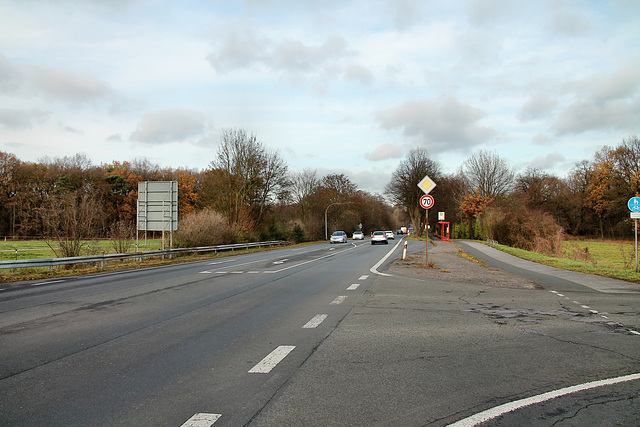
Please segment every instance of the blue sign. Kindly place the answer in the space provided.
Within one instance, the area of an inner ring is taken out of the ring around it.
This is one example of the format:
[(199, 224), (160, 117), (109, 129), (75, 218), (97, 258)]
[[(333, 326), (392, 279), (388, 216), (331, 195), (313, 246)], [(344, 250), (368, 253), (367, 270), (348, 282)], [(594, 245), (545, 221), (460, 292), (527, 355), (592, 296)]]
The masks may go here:
[(628, 205), (629, 209), (633, 212), (640, 212), (640, 197), (634, 197), (630, 199), (629, 198)]

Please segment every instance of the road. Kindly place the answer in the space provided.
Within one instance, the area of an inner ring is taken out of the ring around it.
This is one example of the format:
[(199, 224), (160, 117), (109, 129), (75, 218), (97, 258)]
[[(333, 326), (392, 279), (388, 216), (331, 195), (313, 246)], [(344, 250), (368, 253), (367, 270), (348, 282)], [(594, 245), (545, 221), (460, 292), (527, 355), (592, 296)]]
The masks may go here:
[[(293, 425), (447, 425), (499, 405), (568, 386), (640, 372), (640, 338), (630, 332), (637, 323), (640, 300), (637, 293), (606, 293), (575, 284), (554, 282), (545, 290), (500, 289), (452, 282), (383, 275), (387, 264), (400, 256), (400, 246), (386, 259), (394, 245), (371, 246), (367, 241), (339, 245), (319, 244), (145, 270), (2, 286), (0, 293), (0, 425), (184, 426)], [(533, 419), (553, 420), (554, 414), (575, 421), (580, 416), (622, 414), (620, 420), (638, 420), (638, 380), (597, 389), (596, 395), (572, 395), (559, 408), (557, 399), (502, 416), (506, 426)], [(409, 251), (424, 250), (417, 242)]]

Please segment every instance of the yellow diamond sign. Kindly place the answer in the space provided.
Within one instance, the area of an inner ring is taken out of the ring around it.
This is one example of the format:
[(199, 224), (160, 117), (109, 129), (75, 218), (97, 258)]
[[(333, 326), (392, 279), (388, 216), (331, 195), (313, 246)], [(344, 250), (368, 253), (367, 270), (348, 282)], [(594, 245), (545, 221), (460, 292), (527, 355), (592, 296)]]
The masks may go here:
[(429, 194), (429, 192), (433, 190), (433, 188), (437, 185), (433, 182), (429, 176), (425, 176), (418, 184), (418, 186), (425, 194)]

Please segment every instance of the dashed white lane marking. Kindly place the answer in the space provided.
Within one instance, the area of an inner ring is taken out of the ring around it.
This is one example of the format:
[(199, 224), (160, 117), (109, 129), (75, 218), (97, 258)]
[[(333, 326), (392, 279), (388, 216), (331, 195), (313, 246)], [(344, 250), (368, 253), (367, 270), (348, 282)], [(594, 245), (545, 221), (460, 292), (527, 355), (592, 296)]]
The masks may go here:
[(347, 288), (348, 291), (352, 291), (357, 289), (360, 285), (361, 284), (356, 283), (351, 285)]
[(268, 373), (280, 363), (289, 353), (295, 349), (295, 346), (279, 346), (256, 365), (252, 369), (247, 372), (250, 373)]
[(363, 275), (357, 280), (366, 280), (369, 276), (370, 275)]
[(640, 335), (640, 332), (632, 330), (628, 331), (632, 334), (636, 335)]
[(582, 308), (586, 309), (590, 309), (590, 307), (586, 305), (581, 305)]
[(223, 414), (199, 413), (193, 416), (180, 427), (209, 427), (215, 423)]
[(586, 390), (640, 379), (640, 373), (625, 376), (592, 382), (565, 388), (512, 402), (495, 407), (479, 413), (449, 425), (449, 427), (472, 427), (498, 417), (506, 413), (511, 412), (524, 407), (554, 399), (566, 395)]
[(30, 286), (39, 286), (51, 284), (63, 282), (63, 280), (54, 280), (56, 281), (51, 281), (36, 283), (35, 283)]
[(565, 297), (566, 296), (560, 293), (557, 293), (557, 295), (561, 297)]
[(348, 296), (339, 296), (337, 297), (329, 304), (334, 305), (341, 304), (347, 297)]
[(304, 325), (303, 328), (308, 329), (315, 328), (319, 326), (328, 316), (328, 314), (320, 314), (315, 316)]

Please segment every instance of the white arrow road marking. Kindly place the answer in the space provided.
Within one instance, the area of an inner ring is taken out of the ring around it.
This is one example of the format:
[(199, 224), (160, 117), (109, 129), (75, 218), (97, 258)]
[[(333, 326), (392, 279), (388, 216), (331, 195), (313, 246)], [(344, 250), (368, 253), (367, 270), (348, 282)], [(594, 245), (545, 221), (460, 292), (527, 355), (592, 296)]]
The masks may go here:
[(328, 316), (328, 314), (320, 314), (315, 316), (304, 325), (303, 328), (308, 328), (306, 329), (314, 328), (318, 327)]
[(198, 413), (193, 416), (180, 427), (209, 427), (215, 423), (223, 414)]
[(347, 297), (348, 296), (339, 296), (337, 297), (329, 304), (334, 305), (341, 304)]
[(249, 373), (268, 373), (290, 353), (296, 346), (279, 346), (256, 365), (252, 369), (247, 372)]

